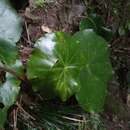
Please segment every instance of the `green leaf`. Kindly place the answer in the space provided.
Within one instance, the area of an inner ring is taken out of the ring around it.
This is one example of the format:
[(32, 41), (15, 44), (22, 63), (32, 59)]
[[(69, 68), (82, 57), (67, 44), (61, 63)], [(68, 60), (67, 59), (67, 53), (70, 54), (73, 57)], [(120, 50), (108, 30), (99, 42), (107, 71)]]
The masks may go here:
[(7, 116), (7, 111), (11, 105), (13, 105), (16, 100), (17, 97), (20, 89), (19, 85), (19, 81), (11, 76), (11, 75), (7, 73), (6, 76), (6, 81), (4, 83), (0, 84), (0, 104), (1, 102), (4, 106), (4, 108), (1, 108), (0, 111), (0, 128), (2, 128), (4, 123), (5, 123)]
[(80, 25), (79, 26), (80, 30), (91, 29), (92, 29), (96, 31), (97, 30), (97, 26), (95, 22), (91, 19), (89, 18), (85, 18), (87, 19), (84, 19), (80, 21)]
[(19, 39), (20, 38), (22, 29), (21, 24), (21, 19), (17, 14), (15, 10), (11, 7), (11, 5), (8, 0), (1, 0), (0, 3), (0, 39), (3, 39), (10, 43), (15, 44)]
[(107, 87), (107, 83), (112, 73), (111, 65), (109, 60), (109, 56), (108, 47), (106, 41), (95, 33), (90, 29), (82, 31), (77, 33), (73, 36), (69, 36), (68, 34), (60, 32), (50, 34), (46, 34), (45, 36), (38, 40), (38, 41), (35, 45), (35, 49), (34, 49), (30, 58), (27, 65), (27, 74), (32, 83), (34, 90), (47, 93), (44, 90), (48, 88), (56, 93), (62, 100), (62, 101), (66, 101), (69, 97), (76, 93), (77, 100), (78, 100), (80, 105), (86, 110), (90, 112), (95, 111), (97, 112), (102, 110), (105, 98)]
[(0, 102), (2, 102), (5, 106), (6, 107), (11, 106), (14, 102), (16, 99), (17, 94), (18, 94), (20, 86), (19, 88), (19, 81), (13, 77), (9, 74), (7, 72), (6, 77), (6, 82), (4, 82), (4, 83), (0, 85)]
[(79, 26), (80, 30), (89, 29), (93, 29), (94, 31), (98, 31), (98, 29), (104, 25), (104, 21), (103, 21), (102, 17), (96, 14), (90, 14), (88, 17), (82, 20), (81, 21)]
[(114, 33), (113, 33), (111, 29), (107, 28), (102, 26), (99, 30), (98, 33), (100, 35), (106, 39), (107, 41), (111, 41)]
[(104, 25), (104, 21), (103, 17), (102, 17), (99, 15), (95, 13), (93, 13), (89, 15), (89, 19), (90, 17), (96, 24), (97, 28), (98, 28)]
[(6, 120), (7, 116), (7, 109), (0, 109), (0, 129), (2, 129)]
[(85, 58), (85, 65), (82, 69), (80, 75), (81, 87), (80, 91), (76, 94), (76, 97), (80, 105), (86, 110), (90, 112), (98, 112), (102, 111), (106, 94), (107, 88), (107, 83), (110, 78), (112, 74), (112, 68), (110, 63), (109, 56), (108, 47), (106, 41), (91, 30), (84, 30), (86, 31), (79, 32), (74, 35), (73, 38), (75, 40), (77, 39), (80, 43), (81, 47), (81, 51), (82, 51)]
[(10, 43), (3, 40), (0, 40), (0, 61), (2, 61), (6, 64), (9, 64), (14, 63), (15, 59), (16, 61), (17, 54), (17, 50), (15, 46)]
[(0, 3), (0, 60), (1, 60), (7, 63), (7, 64), (13, 62), (16, 57), (16, 49), (15, 44), (19, 39), (21, 35), (22, 29), (21, 20), (19, 16), (18, 16), (16, 12), (11, 6), (8, 0), (1, 0)]
[(78, 53), (79, 47), (79, 43), (75, 43), (71, 42), (71, 36), (67, 35), (66, 33), (58, 32), (57, 33), (49, 34), (48, 34), (44, 37), (43, 37), (37, 42), (34, 50), (32, 53), (32, 55), (29, 60), (28, 63), (27, 67), (29, 79), (37, 79), (35, 78), (41, 79), (42, 83), (43, 83), (43, 87), (46, 86), (46, 81), (49, 80), (52, 84), (51, 86), (53, 87), (54, 85), (55, 90), (62, 100), (63, 101), (65, 101), (72, 95), (76, 92), (77, 92), (79, 88), (78, 73), (80, 68), (80, 64), (82, 64), (82, 62), (79, 63), (79, 51)]
[(80, 21), (80, 25), (79, 26), (80, 30), (91, 29), (93, 29), (95, 32), (103, 37), (108, 41), (110, 41), (111, 40), (113, 35), (112, 30), (105, 27), (104, 26), (104, 22), (101, 16), (100, 16), (96, 14), (90, 14), (88, 17)]

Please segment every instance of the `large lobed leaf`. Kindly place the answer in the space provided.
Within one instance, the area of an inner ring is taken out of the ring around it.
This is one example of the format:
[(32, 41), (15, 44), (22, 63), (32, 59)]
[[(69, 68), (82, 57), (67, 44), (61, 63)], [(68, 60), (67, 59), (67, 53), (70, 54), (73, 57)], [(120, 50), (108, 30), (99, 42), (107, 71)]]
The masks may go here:
[[(79, 57), (79, 51), (78, 53), (79, 47), (79, 43), (72, 43), (71, 41), (71, 37), (65, 33), (59, 32), (56, 33), (48, 34), (44, 37), (43, 37), (37, 42), (34, 50), (31, 57), (30, 58), (28, 64), (28, 73), (29, 79), (35, 79), (35, 81), (39, 81), (32, 84), (34, 86), (37, 86), (37, 88), (35, 87), (35, 89), (40, 89), (38, 86), (44, 87), (47, 86), (47, 88), (53, 87), (55, 88), (54, 90), (60, 97), (63, 101), (65, 101), (73, 94), (79, 89), (79, 83), (77, 74), (78, 74), (80, 68)], [(44, 90), (43, 93), (45, 92)], [(42, 81), (42, 85), (41, 83)]]
[(107, 82), (111, 76), (112, 70), (111, 65), (109, 59), (108, 47), (106, 41), (91, 30), (89, 29), (87, 30), (81, 31), (72, 36), (65, 33), (59, 32), (58, 33), (46, 34), (45, 37), (40, 38), (36, 44), (28, 63), (27, 67), (28, 71), (27, 73), (32, 82), (32, 84), (35, 90), (45, 94), (45, 89), (50, 89), (54, 91), (62, 100), (62, 101), (66, 101), (68, 98), (74, 94), (76, 94), (76, 97), (79, 103), (85, 110), (92, 111), (97, 111), (95, 112), (101, 111), (103, 106), (107, 88)]
[(0, 0), (0, 60), (1, 60), (8, 64), (9, 63), (10, 63), (15, 60), (17, 52), (16, 49), (16, 43), (19, 39), (21, 35), (22, 29), (21, 20), (20, 18), (10, 4), (11, 3), (7, 0)]

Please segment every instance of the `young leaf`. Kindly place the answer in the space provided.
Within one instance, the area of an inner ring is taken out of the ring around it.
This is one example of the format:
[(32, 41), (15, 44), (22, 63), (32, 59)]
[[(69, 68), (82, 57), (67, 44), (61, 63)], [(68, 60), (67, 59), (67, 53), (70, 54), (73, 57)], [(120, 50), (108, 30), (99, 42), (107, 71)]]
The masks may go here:
[(22, 29), (21, 20), (19, 16), (18, 16), (16, 12), (11, 6), (8, 0), (0, 0), (0, 60), (1, 60), (8, 64), (9, 63), (11, 63), (15, 58), (17, 53), (16, 52), (15, 44), (19, 39), (21, 35)]
[(104, 21), (103, 21), (102, 17), (96, 14), (90, 14), (88, 17), (82, 20), (81, 20), (79, 28), (81, 29), (79, 30), (89, 29), (93, 29), (96, 33), (98, 30), (98, 29), (104, 25)]
[(88, 17), (82, 20), (81, 21), (79, 26), (80, 30), (91, 29), (93, 29), (95, 32), (103, 37), (108, 41), (110, 41), (112, 38), (113, 34), (112, 30), (105, 27), (104, 26), (104, 22), (101, 16), (100, 16), (96, 14), (90, 14)]
[(97, 31), (97, 26), (95, 22), (91, 19), (89, 18), (85, 18), (87, 19), (84, 19), (80, 21), (80, 25), (79, 26), (80, 30), (89, 29), (94, 29), (92, 30)]

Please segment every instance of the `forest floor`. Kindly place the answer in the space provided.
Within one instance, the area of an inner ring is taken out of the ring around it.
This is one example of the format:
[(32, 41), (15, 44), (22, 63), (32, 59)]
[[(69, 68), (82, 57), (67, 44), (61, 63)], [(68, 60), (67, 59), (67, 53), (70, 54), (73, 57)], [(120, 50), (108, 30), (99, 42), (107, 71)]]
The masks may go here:
[[(42, 36), (46, 33), (57, 31), (64, 31), (72, 34), (77, 31), (79, 30), (79, 23), (81, 19), (85, 18), (87, 13), (86, 10), (87, 6), (85, 4), (82, 0), (55, 0), (51, 2), (46, 4), (42, 7), (37, 7), (33, 4), (32, 0), (30, 0), (30, 2), (28, 6), (27, 6), (23, 9), (19, 10), (19, 14), (22, 16), (24, 25), (24, 29), (21, 40), (19, 41), (22, 43), (21, 50), (21, 59), (25, 64), (31, 52), (33, 46), (35, 42), (38, 38)], [(129, 36), (126, 36), (122, 37), (118, 37), (114, 39), (111, 43), (111, 47), (112, 51), (111, 55), (113, 64), (114, 64), (114, 68), (118, 76), (118, 80), (114, 77), (108, 86), (109, 92), (105, 106), (105, 110), (104, 111), (101, 115), (104, 124), (107, 129), (108, 130), (130, 130), (130, 108), (128, 107), (127, 98), (128, 94), (127, 93), (127, 82), (126, 84), (127, 77), (127, 73), (129, 69), (130, 63), (130, 40)], [(28, 101), (27, 104), (30, 104), (30, 101)], [(122, 88), (120, 87), (123, 86)]]

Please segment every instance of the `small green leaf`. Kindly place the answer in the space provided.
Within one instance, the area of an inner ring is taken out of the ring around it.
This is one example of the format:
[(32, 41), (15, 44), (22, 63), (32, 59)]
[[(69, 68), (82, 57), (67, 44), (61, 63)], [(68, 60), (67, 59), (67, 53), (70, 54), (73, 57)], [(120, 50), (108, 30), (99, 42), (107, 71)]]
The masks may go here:
[(89, 19), (90, 17), (96, 24), (98, 28), (104, 25), (104, 21), (103, 17), (102, 17), (99, 15), (95, 13), (93, 13), (89, 15)]
[(102, 26), (99, 30), (98, 33), (100, 35), (106, 39), (107, 41), (111, 41), (113, 36), (113, 33), (111, 29), (107, 28)]
[(81, 20), (81, 21), (79, 26), (80, 30), (88, 29), (92, 29), (96, 31), (97, 30), (97, 26), (95, 22), (91, 19), (89, 18), (88, 18)]
[(0, 128), (2, 128), (4, 123), (5, 123), (7, 116), (7, 111), (11, 105), (13, 105), (16, 100), (17, 97), (20, 89), (19, 85), (19, 81), (11, 76), (11, 75), (7, 73), (6, 76), (6, 81), (4, 83), (0, 84), (0, 104), (1, 102), (4, 106), (4, 108), (0, 109), (0, 116), (1, 114), (0, 119)]
[(7, 114), (7, 109), (6, 108), (4, 109), (0, 109), (0, 128), (1, 130), (4, 126), (5, 120), (6, 122)]
[(81, 21), (79, 26), (80, 30), (91, 29), (92, 29), (97, 32), (99, 28), (103, 26), (104, 25), (104, 21), (103, 21), (102, 17), (96, 14), (90, 14), (88, 17), (82, 20)]
[(19, 16), (18, 16), (16, 12), (11, 6), (11, 5), (8, 0), (0, 0), (0, 60), (3, 61), (8, 64), (9, 63), (11, 63), (16, 58), (16, 54), (17, 54), (15, 45), (16, 43), (19, 39), (21, 35), (22, 29), (21, 20)]
[(104, 22), (101, 16), (100, 16), (96, 14), (90, 14), (88, 17), (82, 20), (81, 21), (79, 26), (80, 30), (91, 29), (93, 29), (95, 32), (103, 37), (108, 41), (110, 41), (111, 40), (113, 35), (112, 30), (105, 27), (104, 26)]

